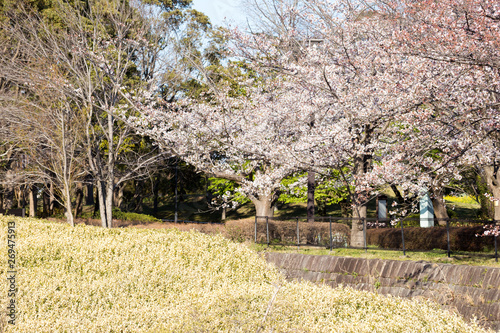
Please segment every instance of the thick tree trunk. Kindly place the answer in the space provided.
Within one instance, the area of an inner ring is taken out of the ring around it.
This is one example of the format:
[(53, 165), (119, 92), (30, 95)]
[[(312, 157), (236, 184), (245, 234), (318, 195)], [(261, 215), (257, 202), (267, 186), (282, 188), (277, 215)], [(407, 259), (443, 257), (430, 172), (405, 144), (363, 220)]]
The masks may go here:
[(315, 189), (315, 172), (313, 171), (309, 171), (308, 174), (308, 182), (307, 203), (307, 222), (314, 222), (314, 217), (315, 209), (314, 205)]
[(29, 216), (32, 217), (36, 217), (37, 207), (37, 194), (38, 190), (36, 186), (34, 186), (34, 185), (30, 187), (29, 194)]
[(87, 184), (86, 187), (86, 205), (94, 205), (94, 195), (93, 184)]
[(431, 189), (432, 193), (432, 200), (434, 211), (435, 218), (437, 219), (439, 225), (442, 226), (446, 226), (446, 220), (444, 220), (449, 218), (446, 208), (443, 193), (443, 191), (441, 187), (434, 187)]
[[(352, 217), (351, 242), (351, 246), (361, 248), (365, 246), (364, 237), (364, 231), (363, 231), (366, 226), (367, 208), (365, 204), (358, 204), (353, 207)], [(356, 196), (355, 202), (360, 202), (359, 196)]]
[(72, 226), (74, 226), (74, 218), (72, 210), (71, 197), (70, 186), (67, 182), (64, 185), (64, 203), (65, 213), (67, 220), (68, 223)]
[(273, 203), (271, 197), (272, 196), (262, 196), (264, 197), (255, 198), (255, 197), (251, 199), (255, 207), (256, 212), (256, 216), (263, 217), (272, 217), (274, 213), (274, 210), (272, 209)]
[(106, 182), (105, 199), (104, 201), (107, 224), (107, 228), (112, 228), (112, 219), (113, 197), (114, 192), (115, 188), (115, 177), (114, 173), (115, 161), (115, 150), (113, 138), (114, 138), (114, 118), (113, 114), (110, 109), (107, 114), (108, 126), (108, 154)]
[[(496, 163), (492, 166), (488, 166), (484, 167), (484, 171), (486, 182), (491, 193), (495, 199), (500, 201), (500, 164)], [(493, 219), (500, 222), (500, 205), (497, 201), (494, 206), (494, 214)]]

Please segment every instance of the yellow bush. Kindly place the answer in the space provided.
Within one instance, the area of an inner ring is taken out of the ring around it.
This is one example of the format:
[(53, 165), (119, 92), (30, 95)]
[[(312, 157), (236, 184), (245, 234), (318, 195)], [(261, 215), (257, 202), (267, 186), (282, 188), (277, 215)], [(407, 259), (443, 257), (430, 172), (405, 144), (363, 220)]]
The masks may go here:
[[(7, 325), (7, 332), (255, 332), (260, 328), (265, 332), (334, 332), (482, 332), (477, 326), (466, 324), (458, 315), (442, 311), (434, 304), (386, 297), (345, 288), (333, 289), (308, 283), (287, 283), (276, 269), (267, 265), (263, 259), (243, 245), (230, 242), (221, 236), (210, 236), (195, 232), (181, 232), (177, 230), (105, 229), (79, 225), (75, 227), (33, 219), (19, 219), (0, 217), (0, 235), (3, 241), (0, 256), (0, 268), (4, 277), (7, 269), (7, 221), (16, 221), (16, 230), (18, 306), (16, 326)], [(1, 291), (1, 308), (5, 310), (8, 300), (5, 279)]]
[(445, 196), (444, 199), (449, 202), (452, 203), (459, 203), (473, 205), (477, 205), (479, 204), (473, 197), (469, 196), (462, 196), (458, 197), (454, 196)]

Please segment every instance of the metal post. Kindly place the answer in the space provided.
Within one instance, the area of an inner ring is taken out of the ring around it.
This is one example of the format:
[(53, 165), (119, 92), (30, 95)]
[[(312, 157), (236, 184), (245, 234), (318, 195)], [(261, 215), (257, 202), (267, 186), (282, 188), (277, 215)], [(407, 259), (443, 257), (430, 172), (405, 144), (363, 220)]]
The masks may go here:
[(174, 219), (174, 223), (177, 223), (178, 221), (178, 161), (176, 162), (175, 171), (175, 206)]
[(366, 224), (366, 219), (364, 218), (362, 218), (363, 225), (363, 229), (364, 245), (365, 253), (367, 253), (367, 241)]
[(446, 220), (447, 236), (447, 255), (449, 259), (450, 257), (450, 238), (449, 223), (449, 219)]
[(300, 241), (299, 226), (299, 219), (297, 216), (296, 220), (297, 230), (296, 229), (297, 233), (297, 250), (299, 250), (300, 246)]
[(257, 243), (257, 214), (255, 217), (255, 226), (254, 235), (255, 243)]
[(401, 227), (402, 241), (403, 253), (404, 257), (406, 255), (405, 250), (404, 234), (403, 221), (403, 220), (400, 221)]
[(331, 252), (333, 247), (332, 236), (332, 220), (330, 215), (329, 220), (329, 224), (330, 240), (330, 250)]
[(495, 254), (495, 261), (498, 262), (498, 254), (497, 239), (499, 237), (495, 236), (494, 237)]
[(269, 239), (269, 231), (268, 216), (266, 216), (266, 235), (267, 245), (268, 247), (270, 242)]

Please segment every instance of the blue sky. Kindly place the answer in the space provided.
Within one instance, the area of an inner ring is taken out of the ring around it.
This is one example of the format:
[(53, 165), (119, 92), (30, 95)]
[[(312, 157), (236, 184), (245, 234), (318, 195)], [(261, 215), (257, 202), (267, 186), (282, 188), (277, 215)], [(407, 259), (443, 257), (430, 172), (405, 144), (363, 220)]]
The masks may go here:
[(202, 12), (206, 14), (211, 20), (212, 24), (226, 26), (226, 22), (231, 24), (232, 26), (239, 25), (246, 25), (246, 20), (244, 12), (239, 0), (193, 0), (193, 8)]

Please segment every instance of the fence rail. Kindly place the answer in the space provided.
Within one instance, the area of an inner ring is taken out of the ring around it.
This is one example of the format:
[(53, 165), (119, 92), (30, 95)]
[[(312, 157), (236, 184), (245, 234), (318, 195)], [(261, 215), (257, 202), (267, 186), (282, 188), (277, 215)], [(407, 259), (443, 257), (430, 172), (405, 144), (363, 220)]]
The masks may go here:
[(165, 219), (161, 219), (162, 222), (180, 223), (189, 224), (224, 224), (224, 222), (205, 222), (197, 221), (179, 220), (175, 220)]
[[(315, 217), (315, 222), (307, 222), (307, 217), (298, 217), (282, 219), (264, 216), (255, 216), (254, 231), (254, 242), (259, 244), (293, 246), (316, 246), (325, 247), (331, 249), (341, 247), (368, 250), (367, 241), (367, 229), (376, 228), (400, 228), (401, 232), (401, 241), (402, 249), (383, 249), (391, 251), (402, 251), (405, 256), (407, 251), (405, 245), (405, 229), (410, 222), (421, 221), (417, 218), (410, 218), (397, 221), (388, 219), (367, 218), (337, 217), (330, 216), (324, 217)], [(437, 223), (442, 222), (443, 226), (439, 226), (439, 228), (446, 228), (447, 256), (450, 257), (452, 252), (450, 237), (450, 228), (453, 225), (468, 226), (474, 226), (499, 225), (497, 221), (491, 221), (475, 219), (433, 219)], [(363, 237), (363, 247), (353, 247), (349, 245), (348, 233), (346, 231), (346, 226), (350, 231), (353, 221), (361, 221)], [(497, 236), (493, 236), (494, 256), (496, 262), (498, 262), (498, 245)], [(339, 224), (344, 225), (344, 228), (339, 228)], [(415, 249), (411, 251), (419, 251)]]

